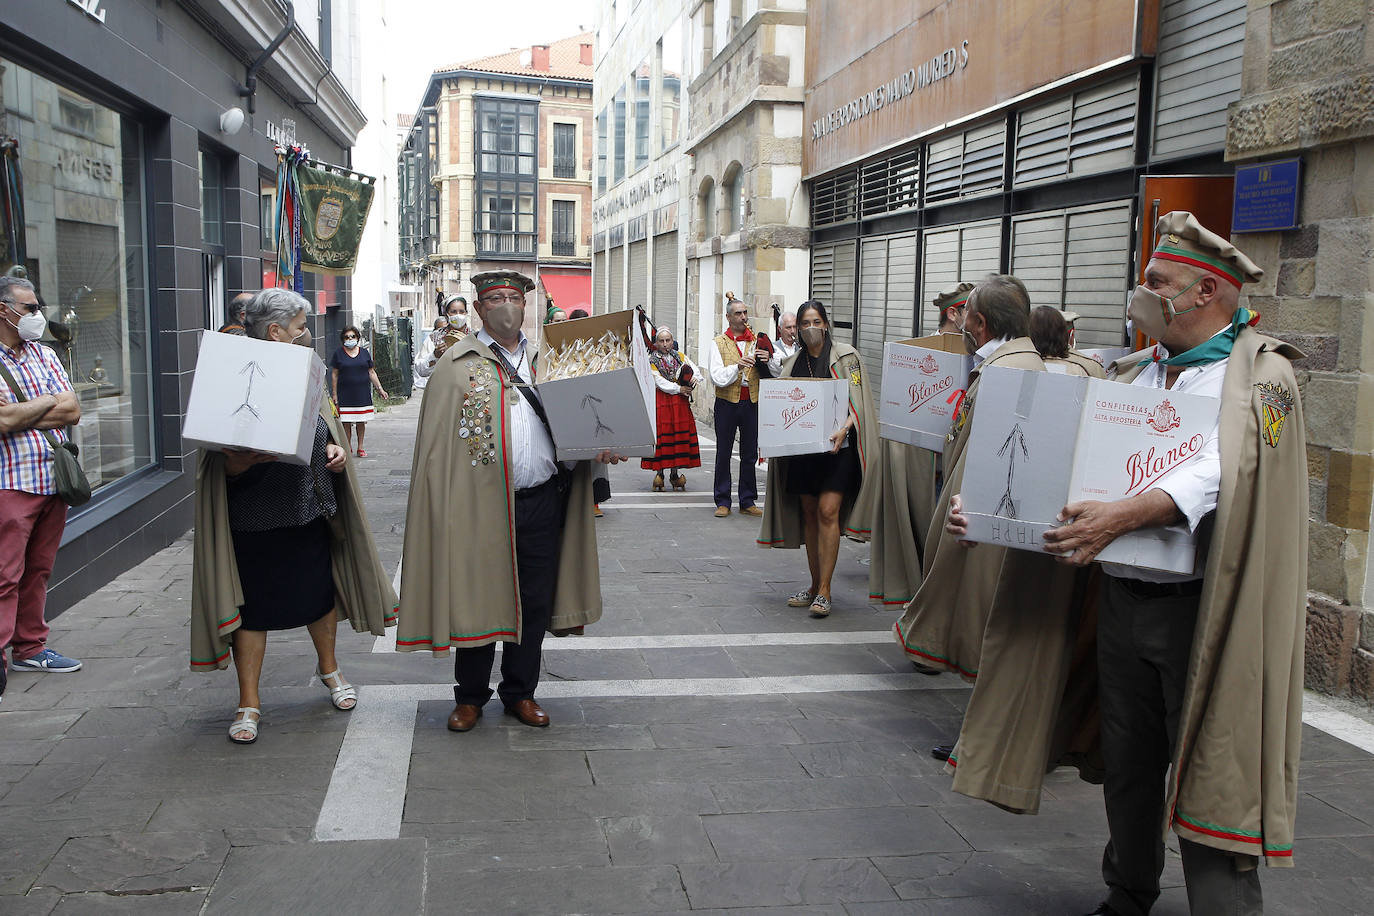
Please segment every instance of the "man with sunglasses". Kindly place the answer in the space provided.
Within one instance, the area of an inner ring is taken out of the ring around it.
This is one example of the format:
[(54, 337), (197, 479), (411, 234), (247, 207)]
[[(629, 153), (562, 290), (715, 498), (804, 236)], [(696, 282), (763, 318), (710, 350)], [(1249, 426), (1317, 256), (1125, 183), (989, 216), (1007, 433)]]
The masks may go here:
[(37, 342), (47, 328), (33, 284), (24, 278), (0, 277), (0, 364), (9, 378), (0, 383), (0, 664), (5, 646), (10, 648), (14, 671), (73, 672), (82, 668), (82, 662), (63, 656), (45, 645), (49, 630), (45, 617), (47, 585), (64, 528), (67, 508), (58, 496), (50, 447), (42, 431), (50, 431), (59, 443), (66, 440), (66, 429), (80, 420), (81, 410), (67, 375), (53, 350)]

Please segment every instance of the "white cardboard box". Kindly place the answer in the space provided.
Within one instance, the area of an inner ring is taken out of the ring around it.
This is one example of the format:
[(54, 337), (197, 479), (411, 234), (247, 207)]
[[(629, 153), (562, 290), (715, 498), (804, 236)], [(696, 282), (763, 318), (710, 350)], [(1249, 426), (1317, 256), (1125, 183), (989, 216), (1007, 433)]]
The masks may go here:
[(1133, 352), (1130, 347), (1107, 347), (1103, 348), (1090, 348), (1077, 350), (1082, 354), (1097, 361), (1105, 369), (1110, 366), (1112, 362)]
[(202, 338), (183, 430), (183, 444), (209, 449), (238, 448), (274, 454), (287, 463), (308, 465), (313, 449), (316, 425), (324, 395), (325, 367), (313, 349), (207, 331)]
[(635, 310), (626, 310), (573, 321), (547, 325), (542, 329), (547, 347), (558, 349), (575, 338), (598, 339), (611, 330), (629, 339), (630, 367), (578, 377), (559, 379), (536, 384), (552, 429), (557, 459), (578, 460), (593, 458), (604, 449), (627, 456), (650, 457), (656, 452), (656, 398), (648, 349), (640, 335)]
[(831, 449), (830, 435), (845, 422), (848, 410), (848, 379), (781, 378), (761, 380), (758, 409), (758, 440), (760, 456), (767, 458), (827, 452)]
[(938, 334), (926, 337), (885, 344), (878, 417), (880, 437), (939, 452), (943, 450), (949, 430), (967, 387), (973, 359), (967, 354), (962, 335)]
[[(1054, 374), (991, 367), (983, 373), (968, 448), (969, 457), (961, 492), (970, 522), (969, 539), (1023, 549), (1042, 550), (1044, 531), (1062, 524), (1055, 517), (1066, 504), (1081, 500), (1115, 501), (1148, 490), (1168, 472), (1192, 460), (1216, 425), (1220, 400), (1178, 392)], [(1194, 572), (1196, 553), (1184, 525), (1138, 531), (1120, 537), (1098, 556), (1100, 561), (1186, 574)]]

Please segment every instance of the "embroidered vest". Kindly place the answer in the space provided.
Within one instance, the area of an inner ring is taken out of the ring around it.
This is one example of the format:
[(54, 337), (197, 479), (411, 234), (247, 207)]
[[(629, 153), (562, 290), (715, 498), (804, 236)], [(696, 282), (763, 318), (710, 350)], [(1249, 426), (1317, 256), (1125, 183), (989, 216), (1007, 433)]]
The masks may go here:
[[(741, 377), (748, 381), (749, 395), (750, 401), (757, 404), (759, 395), (759, 379), (757, 368), (749, 368), (741, 373), (731, 385), (724, 387), (716, 387), (715, 392), (717, 397), (738, 404), (741, 396)], [(725, 366), (740, 364), (740, 353), (735, 341), (723, 334), (714, 338)]]

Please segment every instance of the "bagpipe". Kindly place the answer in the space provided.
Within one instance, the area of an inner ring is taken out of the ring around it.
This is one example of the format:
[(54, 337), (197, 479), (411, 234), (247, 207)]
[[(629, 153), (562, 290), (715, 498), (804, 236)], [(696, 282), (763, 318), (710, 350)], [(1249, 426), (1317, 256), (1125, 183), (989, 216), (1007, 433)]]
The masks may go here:
[[(638, 313), (638, 324), (646, 346), (652, 354), (656, 348), (657, 327), (641, 304), (634, 308)], [(695, 374), (691, 366), (684, 362), (677, 375), (675, 381), (678, 385), (690, 388), (695, 384), (693, 380)], [(683, 396), (690, 397), (690, 390), (682, 392)]]

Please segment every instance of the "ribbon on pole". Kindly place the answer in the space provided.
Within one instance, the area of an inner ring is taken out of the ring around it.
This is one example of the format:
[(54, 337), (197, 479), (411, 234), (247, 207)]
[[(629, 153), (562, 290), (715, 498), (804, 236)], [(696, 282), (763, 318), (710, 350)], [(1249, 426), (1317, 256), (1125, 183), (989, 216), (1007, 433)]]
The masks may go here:
[(276, 217), (278, 255), (277, 262), (277, 285), (300, 293), (304, 291), (302, 268), (300, 228), (301, 212), (301, 198), (297, 171), (301, 162), (308, 159), (308, 150), (298, 146), (283, 147), (279, 145), (276, 149), (278, 159)]

